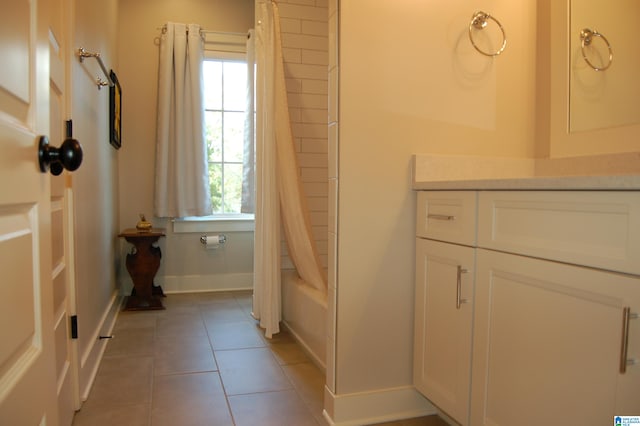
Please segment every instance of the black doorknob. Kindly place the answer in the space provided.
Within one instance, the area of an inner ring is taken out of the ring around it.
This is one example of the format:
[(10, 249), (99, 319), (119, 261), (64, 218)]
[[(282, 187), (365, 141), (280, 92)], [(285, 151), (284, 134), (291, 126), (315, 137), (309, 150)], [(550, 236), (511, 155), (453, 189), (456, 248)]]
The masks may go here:
[(39, 164), (41, 173), (46, 173), (49, 169), (52, 174), (57, 176), (62, 173), (63, 169), (70, 171), (74, 171), (81, 165), (83, 157), (82, 147), (78, 141), (69, 137), (63, 142), (59, 148), (50, 146), (47, 136), (40, 136), (39, 142), (38, 153)]

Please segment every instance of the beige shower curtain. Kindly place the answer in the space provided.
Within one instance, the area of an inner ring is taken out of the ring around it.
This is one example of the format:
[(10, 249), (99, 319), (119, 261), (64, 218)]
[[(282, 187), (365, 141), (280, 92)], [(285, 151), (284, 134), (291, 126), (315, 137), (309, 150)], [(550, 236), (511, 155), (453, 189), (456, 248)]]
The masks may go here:
[(327, 290), (326, 277), (320, 262), (312, 235), (306, 200), (299, 179), (297, 160), (290, 123), (281, 46), (279, 13), (275, 1), (256, 1), (256, 45), (257, 77), (256, 86), (257, 108), (256, 127), (256, 206), (254, 274), (254, 295), (253, 314), (259, 320), (268, 338), (279, 331), (279, 322), (281, 318), (280, 261), (280, 225), (284, 231), (290, 257), (303, 281), (326, 294)]

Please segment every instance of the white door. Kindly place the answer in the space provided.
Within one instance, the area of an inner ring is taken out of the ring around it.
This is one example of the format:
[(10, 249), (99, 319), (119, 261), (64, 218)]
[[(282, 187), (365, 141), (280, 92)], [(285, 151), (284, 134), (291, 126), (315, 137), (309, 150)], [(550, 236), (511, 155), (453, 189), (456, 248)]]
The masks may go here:
[(0, 57), (4, 65), (0, 76), (0, 216), (0, 425), (58, 425), (53, 325), (52, 256), (50, 185), (49, 174), (40, 173), (37, 158), (37, 137), (49, 132), (49, 77), (48, 36), (47, 32), (48, 0), (17, 0), (4, 3), (0, 17)]
[(475, 249), (469, 247), (417, 238), (416, 243), (416, 276), (414, 362), (414, 384), (418, 390), (442, 410), (462, 425), (468, 425), (471, 370), (473, 305)]
[[(73, 175), (66, 171), (56, 177), (51, 177), (52, 274), (53, 294), (53, 323), (56, 365), (56, 378), (59, 422), (61, 426), (71, 425), (75, 411), (81, 407), (78, 387), (77, 340), (72, 340), (70, 323), (75, 311), (73, 212)], [(70, 107), (66, 88), (70, 70), (69, 61), (73, 58), (72, 47), (70, 41), (70, 6), (68, 0), (51, 0), (51, 10), (48, 28), (49, 35), (50, 91), (50, 111), (50, 142), (57, 147), (67, 136), (66, 120), (69, 116)]]

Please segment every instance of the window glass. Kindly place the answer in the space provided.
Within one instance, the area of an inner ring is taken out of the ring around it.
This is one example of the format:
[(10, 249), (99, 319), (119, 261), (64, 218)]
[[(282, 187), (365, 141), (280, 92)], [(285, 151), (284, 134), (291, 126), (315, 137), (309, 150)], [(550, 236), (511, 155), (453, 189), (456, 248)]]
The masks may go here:
[(203, 67), (205, 115), (205, 139), (207, 146), (207, 153), (213, 214), (231, 214), (240, 213), (241, 205), (243, 162), (244, 128), (246, 96), (246, 80), (247, 76), (246, 63), (236, 59), (212, 58), (204, 60)]
[(222, 112), (218, 111), (205, 111), (205, 139), (207, 144), (208, 162), (222, 162)]
[(205, 109), (210, 110), (222, 110), (222, 62), (218, 61), (204, 61), (203, 65), (204, 85), (204, 99)]
[(244, 112), (224, 112), (224, 141), (225, 161), (229, 161), (242, 162), (243, 154), (244, 126), (245, 114)]
[(213, 214), (219, 214), (223, 213), (222, 182), (222, 163), (209, 163), (208, 170), (209, 168), (209, 179), (211, 195), (212, 206), (212, 210)]
[(225, 195), (224, 202), (225, 204), (224, 208), (225, 212), (230, 212), (239, 213), (241, 208), (242, 169), (242, 164), (234, 164), (226, 163), (224, 166), (224, 191)]
[(223, 82), (224, 90), (224, 110), (244, 111), (246, 102), (246, 81), (247, 75), (246, 62), (235, 62), (224, 62), (224, 78)]

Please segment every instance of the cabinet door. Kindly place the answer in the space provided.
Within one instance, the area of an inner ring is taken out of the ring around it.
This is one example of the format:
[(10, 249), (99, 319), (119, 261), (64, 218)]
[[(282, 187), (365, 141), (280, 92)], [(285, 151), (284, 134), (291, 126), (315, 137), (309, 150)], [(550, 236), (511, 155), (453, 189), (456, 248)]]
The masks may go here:
[(418, 390), (442, 410), (463, 425), (468, 425), (470, 380), (473, 306), (474, 253), (473, 248), (421, 239), (416, 239), (416, 280), (414, 362), (414, 384)]
[[(471, 425), (512, 425), (527, 426), (575, 424), (596, 426), (610, 424), (614, 415), (640, 414), (640, 365), (629, 365), (623, 375), (620, 371), (624, 307), (631, 307), (632, 313), (640, 310), (640, 278), (524, 257), (478, 249), (474, 326)], [(640, 328), (637, 320), (630, 320), (628, 358), (637, 358), (640, 353)]]

